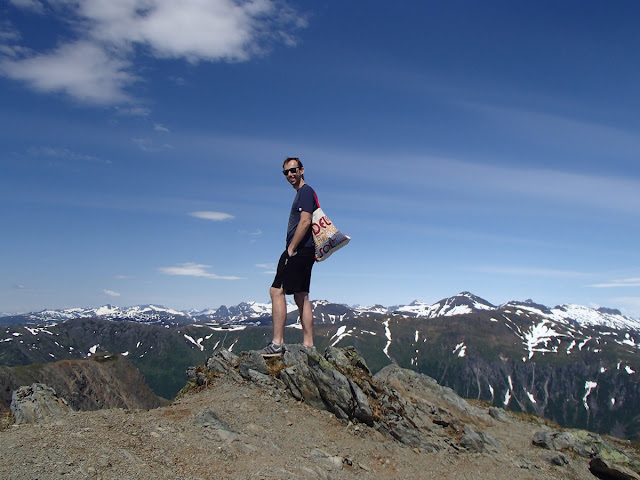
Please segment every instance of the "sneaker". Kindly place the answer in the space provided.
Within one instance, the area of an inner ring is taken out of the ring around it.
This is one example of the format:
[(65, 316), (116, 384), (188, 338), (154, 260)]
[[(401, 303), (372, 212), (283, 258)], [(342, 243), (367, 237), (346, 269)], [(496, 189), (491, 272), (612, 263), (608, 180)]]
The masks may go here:
[(284, 345), (280, 345), (270, 342), (266, 347), (259, 351), (263, 357), (272, 357), (284, 355), (283, 354), (285, 350)]

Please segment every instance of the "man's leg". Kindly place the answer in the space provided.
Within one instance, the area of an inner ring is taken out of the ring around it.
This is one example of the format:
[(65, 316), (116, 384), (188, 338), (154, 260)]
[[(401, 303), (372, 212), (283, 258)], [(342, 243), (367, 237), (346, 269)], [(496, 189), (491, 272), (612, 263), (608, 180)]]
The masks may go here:
[(281, 345), (284, 343), (284, 331), (286, 320), (286, 316), (287, 312), (286, 307), (286, 300), (283, 288), (270, 287), (270, 293), (272, 304), (273, 332), (273, 343)]
[(312, 347), (314, 343), (313, 340), (313, 315), (311, 303), (309, 299), (309, 292), (298, 292), (294, 294), (294, 299), (298, 307), (303, 331), (303, 345), (307, 347)]

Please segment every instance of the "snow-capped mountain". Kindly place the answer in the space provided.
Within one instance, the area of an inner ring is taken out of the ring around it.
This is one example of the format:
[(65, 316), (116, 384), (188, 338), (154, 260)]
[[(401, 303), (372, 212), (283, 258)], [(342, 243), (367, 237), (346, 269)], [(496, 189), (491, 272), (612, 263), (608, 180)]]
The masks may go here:
[[(623, 315), (618, 310), (603, 308), (596, 309), (580, 305), (564, 304), (552, 308), (536, 303), (529, 299), (524, 301), (511, 301), (497, 306), (469, 292), (462, 292), (451, 297), (440, 300), (432, 304), (416, 301), (404, 306), (385, 307), (381, 305), (365, 306), (351, 306), (333, 303), (325, 300), (316, 300), (312, 302), (316, 323), (331, 324), (359, 318), (379, 318), (393, 316), (401, 316), (428, 319), (447, 317), (483, 312), (528, 312), (553, 321), (592, 327), (598, 326), (616, 329), (629, 329), (640, 330), (640, 320)], [(78, 318), (100, 318), (112, 320), (125, 320), (170, 326), (175, 326), (193, 323), (203, 323), (219, 325), (265, 325), (271, 322), (271, 303), (243, 302), (237, 305), (228, 307), (223, 305), (216, 309), (180, 311), (153, 305), (122, 307), (107, 305), (96, 308), (74, 308), (62, 310), (46, 310), (18, 315), (0, 317), (0, 324), (45, 324), (65, 321)], [(287, 307), (290, 322), (297, 320), (297, 306), (291, 302)]]
[(546, 318), (560, 322), (573, 323), (582, 326), (596, 327), (600, 326), (615, 329), (629, 329), (640, 330), (640, 319), (636, 319), (622, 315), (619, 310), (604, 308), (600, 308), (596, 309), (584, 306), (571, 304), (565, 304), (551, 308), (534, 303), (530, 300), (523, 302), (512, 301), (504, 304), (499, 307), (507, 312), (511, 310), (531, 312)]
[(441, 316), (451, 316), (471, 313), (484, 310), (494, 310), (496, 307), (485, 300), (468, 292), (462, 292), (459, 294), (439, 301), (433, 304), (426, 304), (418, 301), (414, 301), (409, 305), (398, 308), (396, 313), (423, 318), (433, 318)]
[[(254, 324), (260, 324), (262, 319), (270, 319), (271, 315), (271, 304), (255, 302), (243, 302), (235, 306), (227, 307), (224, 304), (215, 310), (211, 309), (200, 311), (191, 311), (190, 313), (195, 321), (220, 324), (232, 324), (243, 323), (250, 321)], [(296, 306), (290, 306), (291, 310)]]
[(175, 326), (194, 322), (194, 318), (187, 313), (174, 310), (160, 306), (150, 305), (141, 305), (130, 307), (120, 307), (107, 304), (96, 308), (73, 308), (61, 310), (48, 310), (4, 317), (0, 317), (0, 324), (47, 324), (67, 321), (79, 318), (99, 318), (111, 320), (127, 320), (150, 324), (160, 324), (170, 326)]

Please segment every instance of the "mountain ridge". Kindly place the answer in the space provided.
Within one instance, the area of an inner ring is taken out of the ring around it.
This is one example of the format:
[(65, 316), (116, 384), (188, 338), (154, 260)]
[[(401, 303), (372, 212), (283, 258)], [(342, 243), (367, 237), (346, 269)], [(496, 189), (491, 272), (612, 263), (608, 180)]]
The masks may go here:
[[(619, 309), (604, 307), (595, 308), (574, 304), (564, 304), (551, 307), (536, 303), (529, 299), (524, 301), (512, 300), (499, 305), (494, 305), (484, 299), (464, 290), (458, 294), (430, 304), (416, 300), (406, 305), (387, 307), (378, 304), (371, 306), (353, 306), (321, 300), (312, 301), (316, 321), (334, 323), (340, 319), (396, 314), (419, 318), (434, 318), (442, 316), (452, 316), (484, 311), (496, 311), (502, 309), (515, 308), (533, 312), (560, 321), (573, 321), (595, 325), (611, 326), (640, 330), (640, 320), (621, 314)], [(222, 305), (216, 309), (190, 310), (179, 311), (154, 304), (120, 307), (109, 304), (98, 307), (82, 308), (78, 307), (60, 310), (48, 309), (37, 312), (31, 312), (0, 317), (0, 325), (22, 324), (64, 321), (76, 318), (94, 317), (115, 320), (130, 320), (150, 324), (158, 324), (173, 327), (193, 323), (204, 323), (260, 325), (270, 324), (271, 318), (271, 304), (254, 301), (248, 301), (229, 307)], [(294, 315), (298, 312), (295, 304), (289, 303), (287, 307), (288, 315)]]

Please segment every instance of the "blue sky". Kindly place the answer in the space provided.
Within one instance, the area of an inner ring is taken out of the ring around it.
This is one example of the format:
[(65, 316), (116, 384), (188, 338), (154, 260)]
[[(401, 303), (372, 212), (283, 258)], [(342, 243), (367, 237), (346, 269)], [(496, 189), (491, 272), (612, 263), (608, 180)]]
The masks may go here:
[(298, 155), (327, 215), (353, 239), (350, 245), (314, 268), (311, 298), (351, 304), (404, 304), (416, 299), (430, 303), (467, 289), (495, 304), (529, 298), (551, 306), (567, 303), (618, 308), (628, 315), (640, 317), (640, 133), (638, 129), (640, 70), (640, 6), (637, 2), (555, 1), (424, 2), (344, 1), (119, 0), (3, 0), (0, 4), (0, 313), (80, 306), (158, 304), (177, 309), (201, 309), (254, 300), (266, 303), (276, 261), (284, 247), (286, 223), (294, 192), (280, 173), (283, 158)]

